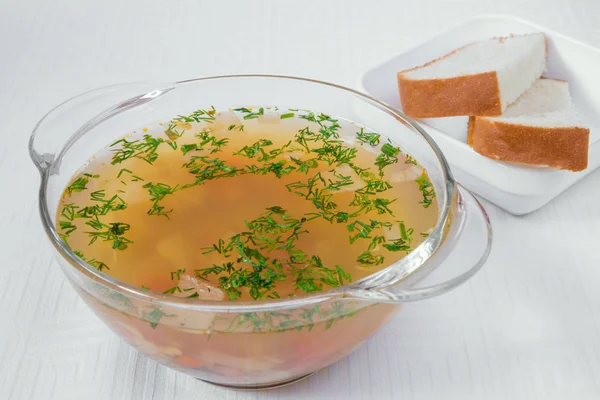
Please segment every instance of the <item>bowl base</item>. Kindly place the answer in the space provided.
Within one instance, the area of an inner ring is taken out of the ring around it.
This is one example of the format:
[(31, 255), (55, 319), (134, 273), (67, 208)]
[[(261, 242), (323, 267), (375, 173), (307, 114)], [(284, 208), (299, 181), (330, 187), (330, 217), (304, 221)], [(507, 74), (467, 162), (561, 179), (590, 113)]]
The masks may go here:
[(268, 390), (282, 387), (294, 384), (311, 376), (318, 371), (315, 371), (308, 374), (289, 380), (274, 383), (270, 384), (260, 385), (235, 385), (223, 384), (197, 378), (198, 380), (217, 386), (225, 388), (230, 389), (241, 391), (257, 391)]

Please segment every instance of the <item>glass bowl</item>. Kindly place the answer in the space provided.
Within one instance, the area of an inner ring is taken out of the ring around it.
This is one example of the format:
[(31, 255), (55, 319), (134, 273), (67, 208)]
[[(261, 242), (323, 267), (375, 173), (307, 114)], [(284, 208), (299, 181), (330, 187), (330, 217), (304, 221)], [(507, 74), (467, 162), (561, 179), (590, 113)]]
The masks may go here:
[[(455, 182), (444, 156), (429, 136), (414, 122), (397, 110), (354, 90), (328, 83), (302, 78), (265, 75), (237, 75), (202, 78), (172, 83), (132, 83), (99, 88), (74, 97), (51, 110), (35, 127), (30, 140), (30, 154), (41, 175), (39, 202), (42, 223), (50, 240), (59, 253), (60, 264), (68, 279), (87, 304), (113, 331), (143, 354), (163, 364), (197, 378), (228, 387), (253, 389), (274, 387), (299, 380), (347, 355), (379, 329), (406, 303), (443, 294), (466, 281), (481, 268), (490, 251), (492, 234), (487, 215), (476, 199)], [(96, 152), (121, 136), (150, 122), (165, 120), (195, 109), (213, 106), (218, 109), (260, 105), (308, 109), (346, 118), (368, 127), (391, 139), (426, 168), (437, 194), (438, 222), (426, 240), (398, 262), (366, 278), (341, 287), (288, 299), (241, 302), (221, 302), (173, 297), (145, 291), (112, 278), (82, 261), (61, 240), (55, 227), (55, 211), (64, 188), (73, 174)]]

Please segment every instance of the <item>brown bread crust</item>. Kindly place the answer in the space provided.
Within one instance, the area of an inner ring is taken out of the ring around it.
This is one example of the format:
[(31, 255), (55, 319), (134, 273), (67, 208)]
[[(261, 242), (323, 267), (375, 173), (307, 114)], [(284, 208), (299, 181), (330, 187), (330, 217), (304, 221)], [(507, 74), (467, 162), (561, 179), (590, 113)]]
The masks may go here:
[(513, 124), (490, 120), (486, 118), (470, 117), (468, 127), (468, 144), (477, 152), (487, 157), (498, 160), (533, 165), (547, 166), (564, 170), (579, 171), (586, 169), (588, 164), (589, 129), (580, 127), (538, 127)]
[(438, 79), (415, 80), (405, 79), (404, 71), (397, 74), (400, 96), (403, 110), (409, 117), (418, 118), (443, 117), (466, 115), (489, 116), (499, 116), (502, 112), (499, 83), (495, 71), (457, 77)]

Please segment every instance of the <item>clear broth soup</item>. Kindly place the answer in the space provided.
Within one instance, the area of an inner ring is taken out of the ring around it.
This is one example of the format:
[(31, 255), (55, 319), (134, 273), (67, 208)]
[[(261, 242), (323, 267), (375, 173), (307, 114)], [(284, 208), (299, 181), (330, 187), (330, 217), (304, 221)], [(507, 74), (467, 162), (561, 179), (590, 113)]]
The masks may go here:
[[(434, 192), (425, 169), (386, 138), (348, 120), (306, 110), (260, 107), (223, 110), (207, 109), (146, 126), (103, 149), (76, 174), (65, 189), (57, 211), (57, 229), (65, 243), (84, 261), (114, 278), (149, 291), (200, 300), (223, 301), (278, 299), (318, 292), (359, 280), (398, 261), (423, 241), (437, 221), (438, 211)], [(99, 311), (119, 333), (140, 350), (179, 369), (195, 369), (232, 380), (258, 381), (253, 373), (285, 371), (287, 377), (309, 372), (317, 360), (331, 362), (353, 348), (352, 343), (369, 335), (391, 315), (397, 306), (377, 305), (362, 313), (360, 326), (352, 321), (361, 308), (346, 304), (292, 316), (281, 313), (242, 316), (237, 319), (208, 313), (200, 318), (189, 315), (169, 315), (159, 311), (136, 320), (108, 306)]]

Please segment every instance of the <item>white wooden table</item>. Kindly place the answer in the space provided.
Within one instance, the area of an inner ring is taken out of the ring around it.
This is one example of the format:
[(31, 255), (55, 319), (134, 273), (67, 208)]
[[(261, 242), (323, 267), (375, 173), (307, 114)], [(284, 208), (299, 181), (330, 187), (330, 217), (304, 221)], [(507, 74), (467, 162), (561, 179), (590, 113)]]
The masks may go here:
[(354, 87), (359, 74), (374, 63), (473, 15), (491, 12), (513, 14), (595, 45), (600, 45), (600, 0), (374, 1), (160, 1), (82, 1), (0, 0), (0, 249), (3, 259), (0, 265), (0, 399), (441, 399), (600, 399), (600, 172), (594, 173), (540, 211), (525, 217), (514, 217), (486, 203), (495, 229), (495, 246), (486, 268), (469, 283), (448, 295), (409, 306), (366, 345), (337, 364), (292, 387), (258, 393), (229, 391), (211, 386), (155, 364), (126, 346), (91, 313), (68, 285), (53, 258), (53, 250), (42, 231), (36, 204), (38, 176), (26, 153), (28, 135), (39, 118), (55, 104), (82, 91), (110, 83), (145, 80), (173, 80), (228, 73), (255, 72), (283, 73), (317, 78)]

